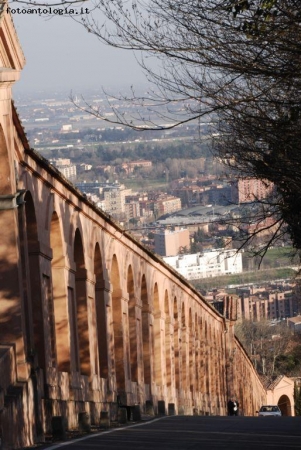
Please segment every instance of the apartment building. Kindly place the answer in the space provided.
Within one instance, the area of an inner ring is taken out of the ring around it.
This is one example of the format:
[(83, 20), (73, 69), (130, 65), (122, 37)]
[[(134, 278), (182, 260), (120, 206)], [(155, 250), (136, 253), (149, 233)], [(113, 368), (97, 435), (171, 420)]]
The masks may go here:
[(243, 318), (249, 320), (254, 320), (258, 321), (264, 319), (272, 320), (277, 319), (281, 319), (294, 316), (294, 297), (292, 291), (288, 290), (283, 292), (275, 291), (268, 292), (268, 291), (259, 292), (252, 295), (246, 293), (239, 296), (238, 301), (238, 318)]
[(254, 178), (248, 177), (246, 178), (241, 178), (233, 183), (232, 184), (232, 201), (236, 203), (246, 203), (264, 199), (273, 192), (274, 186), (273, 184), (266, 180), (262, 180)]
[(242, 253), (235, 250), (216, 249), (207, 252), (183, 255), (181, 254), (176, 256), (166, 257), (162, 259), (184, 277), (189, 280), (205, 278), (229, 274), (242, 273)]
[(73, 180), (75, 180), (77, 175), (77, 169), (76, 165), (56, 165), (57, 169), (61, 172), (64, 177), (72, 181)]
[(103, 188), (103, 196), (105, 204), (105, 211), (116, 216), (123, 214), (125, 211), (125, 198), (127, 195), (131, 195), (132, 191), (131, 189), (126, 189), (124, 185), (121, 185), (117, 183), (115, 184), (109, 185)]
[(155, 250), (156, 253), (162, 256), (171, 256), (178, 255), (184, 249), (190, 250), (190, 237), (188, 229), (180, 228), (181, 229), (170, 230), (166, 229), (157, 231), (154, 236)]
[(153, 206), (154, 213), (155, 217), (159, 217), (166, 214), (170, 214), (177, 211), (181, 210), (182, 207), (180, 198), (168, 195), (162, 194), (154, 201)]

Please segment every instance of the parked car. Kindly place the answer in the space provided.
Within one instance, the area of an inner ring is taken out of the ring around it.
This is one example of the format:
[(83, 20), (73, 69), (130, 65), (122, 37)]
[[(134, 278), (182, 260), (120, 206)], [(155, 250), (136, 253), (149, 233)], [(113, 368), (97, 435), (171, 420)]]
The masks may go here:
[(262, 405), (259, 411), (255, 411), (257, 412), (259, 417), (262, 416), (262, 417), (269, 416), (276, 416), (281, 417), (282, 415), (280, 408), (276, 405)]

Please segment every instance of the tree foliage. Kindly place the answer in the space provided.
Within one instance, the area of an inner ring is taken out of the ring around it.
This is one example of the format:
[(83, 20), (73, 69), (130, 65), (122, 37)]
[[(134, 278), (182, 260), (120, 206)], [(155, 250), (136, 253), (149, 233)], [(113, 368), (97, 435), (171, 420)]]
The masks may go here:
[(169, 158), (178, 159), (197, 159), (203, 157), (208, 154), (206, 148), (203, 148), (196, 144), (184, 142), (180, 144), (164, 144), (164, 143), (153, 145), (140, 143), (135, 146), (130, 147), (125, 145), (118, 149), (112, 149), (109, 147), (99, 146), (97, 152), (98, 158), (103, 162), (113, 162), (118, 158), (127, 159), (128, 161), (132, 161), (140, 159), (146, 159), (152, 161), (153, 163), (164, 162)]
[(253, 322), (248, 320), (244, 320), (236, 324), (235, 331), (237, 336), (245, 348), (258, 372), (270, 378), (283, 373), (283, 366), (277, 362), (287, 353), (291, 340), (291, 333), (286, 324), (281, 324), (273, 326), (272, 327), (268, 321)]
[(297, 416), (301, 416), (301, 386), (295, 383), (294, 389), (294, 393), (295, 411), (295, 415)]

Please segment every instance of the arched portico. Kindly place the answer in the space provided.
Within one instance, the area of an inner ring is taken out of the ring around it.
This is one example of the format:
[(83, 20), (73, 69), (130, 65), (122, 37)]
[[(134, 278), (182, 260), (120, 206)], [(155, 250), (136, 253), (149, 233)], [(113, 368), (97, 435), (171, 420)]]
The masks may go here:
[(54, 336), (51, 332), (52, 340), (54, 341), (52, 345), (56, 347), (57, 362), (58, 370), (70, 373), (71, 368), (70, 365), (71, 356), (70, 349), (70, 332), (69, 327), (68, 304), (66, 285), (65, 266), (66, 266), (65, 257), (65, 253), (61, 233), (60, 222), (57, 213), (54, 211), (52, 215), (50, 226), (50, 244), (53, 254), (51, 262), (52, 280), (52, 288), (54, 315)]
[(138, 344), (137, 337), (139, 330), (137, 326), (136, 309), (136, 300), (134, 286), (134, 279), (132, 267), (133, 266), (129, 265), (127, 273), (127, 291), (129, 298), (128, 310), (129, 312), (129, 334), (130, 356), (130, 364), (131, 380), (137, 383), (138, 379)]
[(125, 343), (124, 341), (125, 337), (124, 333), (123, 316), (122, 293), (119, 266), (116, 254), (114, 254), (112, 258), (111, 273), (110, 272), (111, 284), (112, 306), (113, 327), (114, 341), (114, 360), (117, 389), (118, 395), (124, 396), (126, 389), (126, 373), (128, 366), (128, 361), (124, 358), (126, 357), (125, 350)]
[(164, 302), (165, 322), (165, 363), (166, 383), (168, 388), (171, 388), (172, 384), (172, 359), (171, 354), (172, 356), (172, 351), (171, 344), (172, 346), (171, 337), (171, 319), (170, 314), (169, 299), (168, 292), (169, 291), (165, 290)]
[(78, 357), (76, 355), (76, 364), (78, 364), (78, 358), (79, 356), (79, 369), (80, 373), (87, 376), (91, 376), (91, 358), (89, 344), (90, 344), (89, 337), (89, 330), (87, 288), (86, 284), (87, 278), (87, 272), (85, 263), (83, 243), (81, 233), (77, 227), (75, 234), (74, 241), (74, 261), (76, 269), (75, 274), (75, 291), (76, 313), (76, 324), (77, 328), (74, 332), (75, 336), (77, 331)]
[(281, 411), (283, 416), (290, 416), (292, 415), (292, 411), (291, 404), (289, 397), (287, 395), (283, 395), (279, 398), (278, 403), (278, 405)]
[[(41, 274), (40, 253), (40, 240), (38, 234), (38, 227), (34, 202), (31, 194), (28, 190), (25, 196), (26, 235), (28, 256), (28, 264), (29, 278), (27, 281), (27, 289), (29, 289), (31, 302), (30, 303), (30, 308), (28, 312), (32, 311), (33, 334), (33, 342), (31, 342), (32, 347), (28, 349), (37, 357), (39, 366), (45, 369), (48, 364), (47, 355), (51, 366), (56, 364), (55, 345), (55, 340), (53, 332), (53, 321), (51, 287), (49, 281), (49, 277), (42, 278)], [(50, 325), (50, 340), (48, 340), (48, 351), (46, 351), (45, 324)], [(43, 293), (50, 317), (48, 321), (44, 314)], [(28, 319), (30, 324), (30, 317)]]
[(161, 310), (160, 306), (159, 297), (158, 285), (159, 284), (155, 283), (153, 295), (154, 315), (154, 368), (155, 382), (159, 387), (162, 383), (162, 368), (163, 370), (162, 363), (162, 323)]
[(175, 386), (176, 390), (180, 390), (180, 361), (179, 340), (179, 334), (180, 332), (179, 321), (178, 306), (177, 299), (175, 296), (173, 304), (173, 323), (174, 327), (173, 336), (173, 350), (174, 362), (173, 367), (174, 365), (175, 379)]
[(97, 370), (101, 378), (108, 379), (108, 359), (107, 336), (107, 310), (105, 298), (105, 288), (103, 262), (98, 241), (95, 245), (94, 254), (94, 264), (95, 286), (95, 302), (96, 318), (97, 340), (96, 354), (98, 354), (98, 364), (96, 364)]
[(279, 376), (268, 386), (267, 393), (267, 404), (274, 405), (278, 405), (282, 412), (284, 416), (295, 416), (294, 407), (294, 381), (286, 376)]
[[(11, 86), (24, 62), (18, 39), (9, 14), (3, 8), (0, 12), (0, 42), (4, 59), (11, 68), (5, 67), (0, 84), (2, 95), (0, 101), (0, 152), (2, 168), (0, 179), (0, 224), (1, 234), (0, 257), (0, 363), (1, 404), (0, 427), (5, 448), (22, 448), (35, 445), (37, 434), (50, 433), (52, 417), (60, 414), (72, 429), (78, 428), (78, 412), (90, 414), (92, 424), (99, 425), (101, 410), (117, 418), (116, 407), (118, 398), (128, 406), (140, 405), (142, 410), (163, 411), (190, 413), (195, 405), (205, 414), (216, 412), (210, 407), (220, 391), (221, 405), (218, 413), (225, 414), (224, 398), (228, 389), (239, 393), (246, 414), (251, 415), (266, 399), (266, 393), (248, 357), (234, 336), (233, 323), (215, 312), (193, 287), (82, 194), (44, 159), (31, 149), (11, 98)], [(229, 353), (236, 348), (235, 377), (219, 369), (220, 364), (228, 368)], [(253, 391), (238, 390), (242, 379)], [(280, 393), (288, 397), (293, 412), (293, 400), (288, 394)], [(288, 413), (288, 402), (283, 396), (282, 401)]]

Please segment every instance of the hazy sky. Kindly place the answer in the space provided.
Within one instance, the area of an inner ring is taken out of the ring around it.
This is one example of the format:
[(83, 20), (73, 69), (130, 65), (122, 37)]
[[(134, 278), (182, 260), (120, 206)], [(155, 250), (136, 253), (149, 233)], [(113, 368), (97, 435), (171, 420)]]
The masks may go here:
[[(22, 72), (20, 81), (15, 85), (15, 92), (21, 92), (47, 89), (51, 90), (60, 88), (68, 93), (72, 89), (78, 92), (85, 87), (95, 88), (136, 84), (143, 83), (144, 77), (140, 68), (131, 52), (114, 49), (103, 44), (94, 36), (88, 33), (82, 26), (65, 16), (55, 16), (50, 19), (45, 16), (18, 14), (13, 14), (13, 18), (20, 42), (26, 58), (26, 66)], [(22, 5), (14, 4), (11, 8), (22, 7)]]

